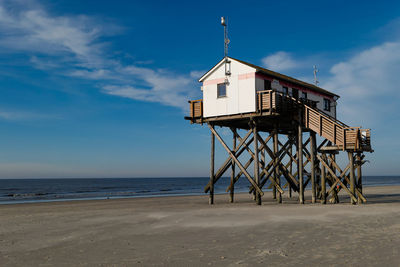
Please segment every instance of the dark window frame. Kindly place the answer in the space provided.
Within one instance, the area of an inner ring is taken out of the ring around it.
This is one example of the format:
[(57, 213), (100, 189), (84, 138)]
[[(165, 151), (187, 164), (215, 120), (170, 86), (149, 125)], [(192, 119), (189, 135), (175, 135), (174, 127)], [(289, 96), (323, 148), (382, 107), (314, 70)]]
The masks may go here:
[(302, 91), (302, 99), (308, 99), (308, 95), (307, 92)]
[(285, 86), (283, 86), (283, 92), (285, 95), (289, 95), (289, 88)]
[(326, 111), (330, 112), (331, 110), (331, 100), (327, 98), (324, 98), (324, 111)]
[(271, 90), (272, 88), (272, 82), (270, 80), (264, 79), (264, 90)]
[(299, 97), (299, 90), (295, 88), (292, 88), (292, 97), (296, 99), (300, 98)]
[[(217, 98), (222, 98), (227, 97), (226, 83), (219, 83), (221, 84), (217, 84)], [(224, 93), (222, 94), (221, 95), (222, 90), (222, 88)]]

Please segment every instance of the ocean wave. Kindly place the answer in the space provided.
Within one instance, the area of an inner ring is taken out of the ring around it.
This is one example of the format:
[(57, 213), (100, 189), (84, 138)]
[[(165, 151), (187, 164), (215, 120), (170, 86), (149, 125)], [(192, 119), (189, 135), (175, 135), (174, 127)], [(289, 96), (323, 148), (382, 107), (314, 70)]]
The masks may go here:
[(9, 197), (18, 198), (31, 197), (42, 196), (50, 194), (48, 193), (38, 192), (40, 193), (11, 193), (6, 195)]

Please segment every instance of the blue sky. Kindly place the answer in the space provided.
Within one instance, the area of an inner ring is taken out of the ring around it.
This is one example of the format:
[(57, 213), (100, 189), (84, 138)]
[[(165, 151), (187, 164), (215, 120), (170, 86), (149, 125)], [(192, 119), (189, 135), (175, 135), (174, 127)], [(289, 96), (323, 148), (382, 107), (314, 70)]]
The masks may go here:
[[(338, 117), (349, 125), (371, 128), (375, 153), (366, 155), (370, 162), (365, 165), (364, 175), (395, 175), (400, 173), (400, 140), (397, 134), (400, 130), (399, 102), (400, 66), (400, 3), (396, 1), (381, 1), (379, 5), (374, 1), (337, 1), (330, 3), (319, 1), (201, 1), (72, 1), (12, 1), (0, 0), (0, 178), (47, 177), (150, 177), (173, 176), (207, 176), (209, 172), (209, 133), (206, 127), (195, 126), (182, 119), (187, 111), (187, 100), (201, 97), (197, 78), (216, 63), (223, 55), (223, 30), (219, 23), (220, 16), (226, 15), (229, 21), (230, 55), (308, 81), (312, 81), (312, 65), (318, 64), (320, 85), (340, 95)], [(227, 155), (219, 148), (218, 162), (223, 161)]]

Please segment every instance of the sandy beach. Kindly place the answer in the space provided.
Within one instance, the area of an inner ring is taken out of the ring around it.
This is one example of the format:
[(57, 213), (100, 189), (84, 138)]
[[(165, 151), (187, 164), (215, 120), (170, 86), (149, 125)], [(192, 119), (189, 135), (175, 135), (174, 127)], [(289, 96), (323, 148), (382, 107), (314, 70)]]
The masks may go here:
[(284, 204), (280, 205), (273, 200), (270, 191), (265, 194), (263, 206), (256, 206), (248, 194), (238, 194), (234, 204), (228, 203), (228, 195), (216, 195), (216, 205), (209, 207), (207, 195), (174, 197), (96, 200), (6, 205), (0, 205), (0, 266), (206, 266), (308, 266), (323, 265), (372, 266), (400, 266), (400, 186), (388, 186), (384, 187), (367, 187), (364, 191), (368, 200), (368, 204), (352, 206), (343, 196), (341, 204), (311, 204), (308, 191), (305, 205), (298, 205), (295, 198), (290, 200), (284, 195)]

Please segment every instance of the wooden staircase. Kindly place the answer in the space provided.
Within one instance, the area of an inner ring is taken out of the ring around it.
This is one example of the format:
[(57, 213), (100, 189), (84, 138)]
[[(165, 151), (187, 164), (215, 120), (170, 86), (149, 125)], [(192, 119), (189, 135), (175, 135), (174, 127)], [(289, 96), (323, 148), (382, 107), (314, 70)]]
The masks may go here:
[(310, 107), (304, 104), (304, 116), (303, 122), (305, 127), (317, 133), (321, 136), (332, 142), (337, 148), (343, 150), (366, 151), (371, 151), (370, 136), (370, 129), (361, 129), (361, 127), (350, 127), (340, 121), (329, 116), (316, 109)]

